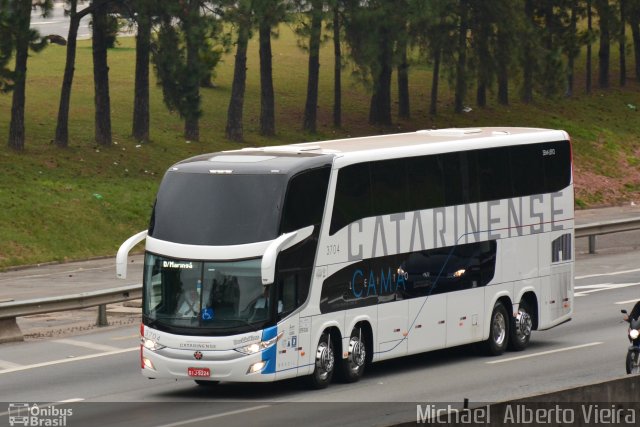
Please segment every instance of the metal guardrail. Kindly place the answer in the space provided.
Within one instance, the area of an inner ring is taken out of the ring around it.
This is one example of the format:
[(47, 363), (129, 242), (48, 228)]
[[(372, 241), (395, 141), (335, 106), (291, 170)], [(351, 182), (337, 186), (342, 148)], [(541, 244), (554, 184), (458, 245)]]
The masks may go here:
[(630, 219), (620, 219), (580, 225), (575, 226), (575, 237), (578, 238), (588, 237), (589, 241), (589, 253), (593, 255), (596, 251), (596, 236), (614, 233), (640, 230), (640, 218), (632, 218)]
[[(81, 309), (99, 306), (97, 326), (106, 326), (106, 305), (131, 300), (142, 298), (142, 285), (139, 284), (104, 290), (57, 297), (8, 302), (0, 303), (0, 342), (19, 341), (24, 340), (15, 318), (38, 314)], [(640, 230), (640, 218), (615, 220), (579, 225), (575, 226), (575, 238), (589, 237), (589, 253), (596, 253), (596, 236), (613, 233)]]
[(104, 290), (94, 291), (71, 295), (0, 303), (0, 342), (22, 341), (23, 337), (15, 318), (20, 317), (54, 312), (76, 310), (98, 306), (97, 326), (107, 326), (106, 305), (121, 302), (142, 298), (142, 284), (137, 284)]

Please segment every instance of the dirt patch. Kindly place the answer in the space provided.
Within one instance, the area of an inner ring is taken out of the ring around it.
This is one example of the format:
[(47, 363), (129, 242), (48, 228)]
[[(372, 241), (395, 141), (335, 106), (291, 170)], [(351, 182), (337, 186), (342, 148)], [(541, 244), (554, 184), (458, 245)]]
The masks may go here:
[[(599, 175), (574, 163), (574, 181), (576, 201), (579, 207), (581, 203), (586, 203), (590, 208), (595, 207), (635, 204), (640, 204), (640, 166), (637, 164), (630, 164), (629, 159), (622, 155), (619, 155), (617, 160), (618, 170), (622, 172), (619, 177), (610, 177)], [(635, 158), (640, 160), (640, 148), (635, 153)]]

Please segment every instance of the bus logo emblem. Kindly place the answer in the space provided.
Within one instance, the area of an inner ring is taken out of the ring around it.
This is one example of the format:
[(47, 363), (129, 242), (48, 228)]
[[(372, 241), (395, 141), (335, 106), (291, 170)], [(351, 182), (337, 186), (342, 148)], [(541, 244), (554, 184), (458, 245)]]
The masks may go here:
[(203, 357), (203, 353), (199, 351), (196, 351), (194, 354), (194, 358), (197, 360), (201, 360)]

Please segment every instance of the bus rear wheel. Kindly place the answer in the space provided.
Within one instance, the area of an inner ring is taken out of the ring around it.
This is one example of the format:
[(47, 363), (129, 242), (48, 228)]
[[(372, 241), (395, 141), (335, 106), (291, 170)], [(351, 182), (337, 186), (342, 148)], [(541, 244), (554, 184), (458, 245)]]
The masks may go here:
[(309, 377), (308, 381), (311, 388), (318, 389), (326, 388), (330, 383), (333, 376), (335, 365), (335, 350), (329, 333), (325, 332), (320, 338), (317, 346), (315, 356), (314, 371)]
[(531, 311), (528, 305), (525, 301), (521, 301), (519, 305), (517, 317), (511, 317), (511, 325), (509, 341), (509, 349), (515, 351), (522, 351), (527, 347), (530, 341), (533, 323), (531, 315)]
[(340, 364), (341, 377), (344, 381), (349, 383), (358, 381), (363, 375), (365, 367), (367, 355), (366, 335), (361, 327), (355, 327), (351, 333), (348, 346), (348, 357), (345, 359), (341, 359)]
[(491, 317), (489, 336), (485, 343), (485, 350), (488, 355), (493, 356), (501, 355), (506, 350), (509, 339), (509, 319), (507, 311), (502, 303), (499, 300), (494, 306)]

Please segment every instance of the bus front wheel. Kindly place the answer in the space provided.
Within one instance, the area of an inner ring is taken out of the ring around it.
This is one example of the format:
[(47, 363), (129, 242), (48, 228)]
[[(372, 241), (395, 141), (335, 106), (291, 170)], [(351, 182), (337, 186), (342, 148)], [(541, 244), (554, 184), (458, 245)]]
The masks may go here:
[(335, 350), (329, 333), (325, 332), (321, 336), (316, 349), (314, 362), (314, 370), (309, 379), (309, 384), (312, 388), (317, 389), (326, 388), (332, 380), (335, 364)]
[(348, 346), (348, 358), (340, 360), (341, 376), (344, 381), (349, 383), (358, 381), (363, 375), (365, 367), (367, 354), (366, 353), (366, 336), (361, 327), (355, 327), (351, 333)]
[(506, 350), (509, 339), (509, 317), (506, 309), (502, 303), (499, 300), (495, 305), (492, 312), (490, 323), (489, 337), (485, 343), (485, 349), (488, 355), (493, 356), (501, 355)]

